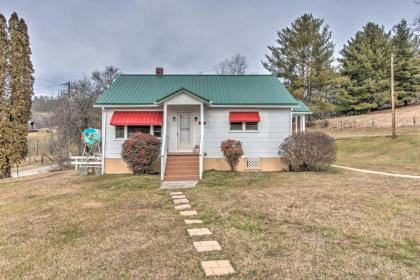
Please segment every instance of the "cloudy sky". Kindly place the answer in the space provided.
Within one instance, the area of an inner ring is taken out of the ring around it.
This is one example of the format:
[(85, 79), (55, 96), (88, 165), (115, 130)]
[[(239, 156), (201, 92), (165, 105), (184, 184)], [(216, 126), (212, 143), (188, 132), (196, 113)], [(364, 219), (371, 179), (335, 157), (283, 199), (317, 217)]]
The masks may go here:
[(415, 5), (413, 0), (253, 0), (128, 0), (121, 1), (105, 0), (0, 0), (0, 12), (9, 17), (14, 10), (27, 21), (31, 38), (32, 58), (34, 64), (36, 81), (35, 88), (37, 94), (54, 94), (65, 81), (78, 79), (110, 64), (118, 66), (126, 73), (153, 73), (156, 66), (163, 66), (166, 73), (213, 73), (217, 63), (237, 53), (241, 53), (247, 57), (250, 73), (267, 73), (260, 63), (267, 51), (266, 45), (272, 45), (276, 37), (276, 31), (290, 25), (293, 19), (305, 13), (311, 13), (317, 17), (322, 17), (330, 27), (336, 47), (336, 54), (353, 34), (369, 21), (377, 22), (389, 29), (403, 18), (411, 22), (420, 9), (420, 5)]

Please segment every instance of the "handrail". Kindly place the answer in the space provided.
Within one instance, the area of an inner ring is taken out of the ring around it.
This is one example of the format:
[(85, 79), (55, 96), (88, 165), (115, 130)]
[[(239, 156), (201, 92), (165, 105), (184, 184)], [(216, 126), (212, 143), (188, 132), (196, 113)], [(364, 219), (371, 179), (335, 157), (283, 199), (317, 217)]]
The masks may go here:
[(200, 138), (200, 142), (199, 157), (199, 176), (200, 180), (202, 179), (203, 171), (203, 163), (204, 155), (203, 150), (204, 138), (202, 134), (201, 134)]
[(163, 140), (161, 148), (161, 179), (163, 182), (164, 178), (166, 166), (167, 154), (167, 147), (168, 135), (165, 135), (163, 138)]

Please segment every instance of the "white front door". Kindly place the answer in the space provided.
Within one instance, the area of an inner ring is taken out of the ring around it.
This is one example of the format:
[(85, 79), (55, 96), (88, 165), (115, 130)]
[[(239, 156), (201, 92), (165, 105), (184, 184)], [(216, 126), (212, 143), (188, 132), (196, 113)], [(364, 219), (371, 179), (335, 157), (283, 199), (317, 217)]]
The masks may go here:
[(177, 139), (177, 149), (178, 151), (191, 152), (193, 151), (192, 142), (192, 114), (190, 113), (178, 113), (178, 118)]

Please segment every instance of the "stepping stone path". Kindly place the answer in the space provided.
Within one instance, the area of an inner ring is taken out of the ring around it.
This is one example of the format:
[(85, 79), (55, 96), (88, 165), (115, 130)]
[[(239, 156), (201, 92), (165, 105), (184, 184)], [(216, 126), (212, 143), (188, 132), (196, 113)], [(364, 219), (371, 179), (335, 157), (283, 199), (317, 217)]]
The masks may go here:
[(189, 201), (189, 200), (185, 198), (181, 199), (175, 199), (172, 201), (176, 204), (187, 203), (188, 205)]
[[(206, 276), (217, 276), (231, 274), (235, 273), (235, 271), (228, 260), (209, 260), (205, 261), (201, 261), (201, 265), (203, 269)], [(169, 192), (172, 198), (175, 205), (175, 210), (180, 210), (179, 212), (181, 216), (193, 216), (198, 215), (197, 210), (186, 210), (192, 208), (186, 196), (181, 192)], [(202, 253), (216, 251), (221, 251), (222, 249), (220, 245), (217, 241), (213, 240), (207, 240), (205, 241), (194, 241), (193, 244), (197, 252)], [(191, 228), (186, 230), (191, 237), (198, 238), (204, 236), (212, 235), (212, 232), (207, 228)], [(203, 221), (198, 219), (185, 219), (184, 222), (188, 225), (203, 224)]]
[(206, 276), (221, 275), (236, 273), (228, 260), (217, 260), (215, 261), (202, 261), (201, 264), (202, 268), (203, 268), (206, 275)]
[(173, 195), (172, 198), (172, 199), (176, 200), (174, 199), (186, 199), (186, 196), (184, 195)]
[(177, 210), (184, 210), (189, 209), (192, 207), (188, 204), (184, 204), (180, 205), (176, 205), (175, 208)]
[(170, 194), (171, 196), (176, 195), (183, 195), (183, 193), (181, 192), (170, 192)]
[(202, 224), (203, 222), (201, 220), (195, 219), (196, 220), (192, 219), (187, 219), (183, 221), (187, 224)]
[(183, 216), (193, 216), (198, 214), (196, 210), (190, 210), (188, 211), (180, 211), (180, 214)]
[(197, 236), (210, 235), (213, 233), (207, 228), (195, 228), (191, 229), (187, 229), (189, 235), (192, 236)]
[(223, 250), (217, 241), (199, 241), (197, 242), (193, 242), (193, 244), (197, 252), (203, 252), (214, 251), (218, 251)]

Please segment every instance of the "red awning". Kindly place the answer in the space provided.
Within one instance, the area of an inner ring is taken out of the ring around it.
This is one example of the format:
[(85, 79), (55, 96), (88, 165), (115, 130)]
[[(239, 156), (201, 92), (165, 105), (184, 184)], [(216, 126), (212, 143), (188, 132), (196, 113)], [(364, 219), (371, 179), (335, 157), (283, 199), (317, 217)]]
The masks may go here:
[(162, 125), (163, 121), (163, 112), (114, 112), (112, 116), (110, 124), (115, 126), (126, 125)]
[(230, 112), (229, 117), (229, 119), (230, 123), (241, 122), (260, 122), (260, 117), (258, 112)]

